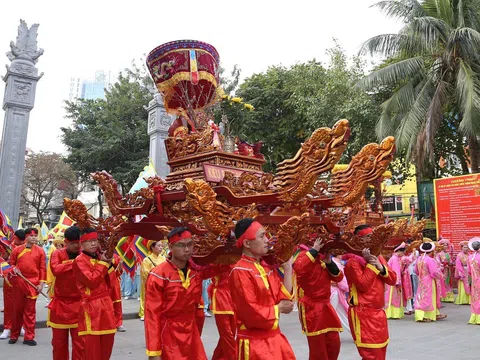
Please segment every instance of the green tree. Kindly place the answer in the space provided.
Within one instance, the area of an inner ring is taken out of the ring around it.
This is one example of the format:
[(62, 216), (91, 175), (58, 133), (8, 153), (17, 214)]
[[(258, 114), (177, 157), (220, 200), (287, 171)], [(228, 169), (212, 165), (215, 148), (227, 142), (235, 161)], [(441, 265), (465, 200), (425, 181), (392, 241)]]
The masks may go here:
[(352, 131), (350, 143), (342, 161), (349, 162), (351, 158), (365, 144), (376, 140), (374, 132), (375, 120), (380, 114), (378, 106), (381, 102), (378, 94), (370, 95), (354, 86), (364, 75), (365, 64), (356, 57), (349, 59), (338, 45), (327, 51), (330, 59), (327, 67), (314, 60), (289, 67), (279, 66), (272, 66), (264, 73), (256, 74), (246, 79), (235, 93), (256, 108), (254, 112), (244, 112), (240, 119), (236, 119), (232, 125), (233, 133), (250, 142), (263, 141), (262, 151), (266, 156), (267, 170), (271, 171), (275, 169), (277, 163), (294, 155), (302, 143), (316, 128), (324, 126), (331, 127), (339, 119), (346, 118), (350, 120)]
[(111, 88), (106, 90), (105, 100), (79, 100), (72, 102), (66, 101), (67, 118), (72, 120), (72, 127), (62, 128), (62, 141), (66, 146), (69, 152), (67, 161), (88, 180), (90, 172), (105, 170), (112, 174), (125, 194), (137, 179), (139, 173), (148, 162), (149, 144), (149, 138), (147, 134), (147, 124), (148, 114), (144, 107), (152, 99), (148, 87), (151, 83), (138, 68), (132, 68), (124, 74), (120, 74), (118, 80)]
[[(404, 25), (398, 34), (386, 34), (373, 37), (363, 44), (361, 52), (389, 57), (389, 61), (359, 82), (360, 87), (369, 90), (381, 90), (385, 88), (395, 88), (393, 95), (382, 104), (382, 111), (376, 127), (377, 136), (396, 135), (398, 148), (405, 151), (407, 161), (413, 160), (419, 171), (429, 177), (435, 177), (436, 144), (445, 139), (444, 135), (460, 137), (464, 135), (468, 142), (473, 172), (478, 172), (480, 156), (477, 137), (480, 133), (480, 64), (479, 60), (480, 40), (480, 2), (476, 0), (386, 0), (376, 4), (387, 16), (402, 20)], [(448, 121), (452, 116), (452, 108), (455, 121)], [(458, 141), (455, 147), (458, 153)]]

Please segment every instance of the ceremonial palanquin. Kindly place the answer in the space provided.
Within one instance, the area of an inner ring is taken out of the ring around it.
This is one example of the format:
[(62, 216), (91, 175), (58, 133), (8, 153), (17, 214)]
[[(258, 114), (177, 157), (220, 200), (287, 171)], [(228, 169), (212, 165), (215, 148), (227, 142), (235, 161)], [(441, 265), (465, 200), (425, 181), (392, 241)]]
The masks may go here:
[[(159, 91), (163, 95), (166, 109), (177, 117), (171, 126), (165, 144), (171, 172), (165, 179), (156, 176), (145, 179), (148, 186), (124, 197), (119, 193), (116, 181), (106, 171), (92, 174), (102, 190), (111, 213), (106, 219), (97, 219), (88, 214), (85, 206), (77, 200), (65, 199), (65, 211), (82, 227), (93, 226), (103, 235), (104, 247), (112, 252), (120, 237), (136, 235), (149, 239), (163, 239), (171, 227), (184, 225), (190, 229), (196, 242), (194, 259), (198, 263), (232, 263), (239, 259), (240, 250), (236, 248), (232, 231), (237, 220), (253, 216), (267, 228), (271, 245), (271, 254), (267, 261), (278, 264), (289, 259), (299, 244), (312, 244), (316, 237), (322, 237), (327, 244), (322, 250), (346, 251), (356, 253), (367, 247), (377, 254), (392, 247), (406, 237), (421, 236), (421, 225), (410, 226), (405, 222), (385, 224), (381, 207), (367, 212), (364, 196), (368, 186), (374, 186), (378, 190), (383, 176), (395, 153), (395, 139), (387, 136), (380, 144), (368, 144), (354, 157), (346, 168), (333, 172), (348, 143), (350, 132), (349, 120), (338, 120), (332, 128), (325, 127), (317, 129), (302, 145), (294, 157), (281, 162), (274, 174), (262, 172), (263, 157), (255, 146), (242, 142), (234, 152), (227, 145), (228, 137), (221, 135), (208, 110), (223, 96), (219, 84), (219, 55), (212, 45), (194, 41), (177, 41), (157, 47), (147, 56), (147, 65)], [(370, 239), (362, 240), (353, 235), (352, 229), (361, 222), (376, 225)]]

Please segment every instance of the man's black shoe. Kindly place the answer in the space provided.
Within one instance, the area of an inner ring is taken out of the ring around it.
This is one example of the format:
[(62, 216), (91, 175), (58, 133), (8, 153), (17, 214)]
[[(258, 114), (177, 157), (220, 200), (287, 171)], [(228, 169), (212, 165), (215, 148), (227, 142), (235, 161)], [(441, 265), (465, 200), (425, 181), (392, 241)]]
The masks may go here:
[(30, 346), (36, 346), (37, 344), (38, 343), (34, 340), (25, 340), (24, 339), (23, 344)]
[(15, 344), (17, 341), (17, 339), (11, 339), (7, 342), (10, 344)]

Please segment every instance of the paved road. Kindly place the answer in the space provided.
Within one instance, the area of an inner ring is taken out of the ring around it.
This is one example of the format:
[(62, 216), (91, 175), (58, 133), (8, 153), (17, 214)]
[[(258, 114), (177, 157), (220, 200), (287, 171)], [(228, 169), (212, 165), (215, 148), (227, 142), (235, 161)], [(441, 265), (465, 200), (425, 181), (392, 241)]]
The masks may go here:
[[(457, 306), (449, 304), (442, 310), (450, 316), (445, 320), (435, 323), (415, 323), (412, 316), (400, 321), (389, 321), (391, 341), (388, 351), (388, 359), (403, 360), (418, 360), (456, 359), (469, 360), (480, 359), (480, 326), (470, 326), (466, 325), (469, 315), (469, 306)], [(137, 359), (145, 359), (143, 323), (137, 319), (124, 321), (127, 332), (117, 334), (112, 359), (116, 360)], [(4, 341), (0, 341), (0, 359), (12, 359), (25, 360), (34, 358), (40, 360), (51, 359), (51, 349), (50, 345), (51, 329), (38, 329), (36, 338), (39, 344), (36, 348), (27, 347), (20, 343), (9, 345)], [(305, 338), (301, 333), (296, 312), (281, 318), (281, 328), (289, 340), (296, 354), (298, 359), (308, 359), (308, 350)], [(218, 335), (213, 318), (207, 318), (202, 338), (208, 355), (211, 356), (218, 340)], [(341, 334), (342, 346), (340, 360), (360, 359), (348, 331)], [(126, 305), (133, 307), (135, 301), (129, 300)]]

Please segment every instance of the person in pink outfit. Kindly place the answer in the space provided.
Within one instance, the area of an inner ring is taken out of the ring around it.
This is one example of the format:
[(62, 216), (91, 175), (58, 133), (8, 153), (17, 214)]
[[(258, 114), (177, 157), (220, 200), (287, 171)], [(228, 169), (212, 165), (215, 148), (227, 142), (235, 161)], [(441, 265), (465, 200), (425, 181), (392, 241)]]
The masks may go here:
[(467, 268), (472, 280), (471, 287), (471, 316), (469, 320), (468, 324), (480, 325), (480, 237), (473, 237), (469, 242), (469, 249), (474, 252), (468, 256), (468, 261)]
[(455, 265), (455, 277), (458, 281), (458, 294), (455, 300), (456, 305), (470, 305), (470, 291), (469, 276), (467, 267), (468, 263), (468, 257), (469, 249), (467, 241), (463, 241), (459, 244), (462, 251), (458, 253), (456, 258)]
[(438, 295), (436, 279), (441, 279), (441, 270), (433, 257), (435, 245), (430, 239), (424, 238), (425, 243), (422, 243), (419, 249), (421, 254), (417, 261), (416, 268), (416, 273), (418, 274), (419, 280), (418, 288), (415, 300), (415, 321), (420, 322), (429, 322), (439, 320), (447, 316), (440, 314), (437, 301), (437, 297)]
[(410, 265), (416, 260), (415, 252), (414, 252), (408, 256), (404, 255), (401, 259), (401, 268), (402, 286), (402, 290), (403, 300), (405, 308), (405, 315), (411, 315), (414, 313), (413, 302), (414, 297), (412, 279), (410, 273)]
[[(343, 328), (351, 332), (349, 325), (348, 317), (348, 313), (347, 294), (349, 290), (347, 281), (345, 277), (338, 283), (331, 281), (331, 293), (330, 302), (337, 314), (341, 322)], [(344, 266), (338, 258), (334, 257), (332, 259), (336, 264), (342, 273), (343, 272)]]
[(453, 263), (451, 254), (453, 249), (451, 244), (449, 240), (445, 239), (438, 240), (438, 245), (442, 245), (442, 247), (436, 255), (437, 260), (443, 268), (442, 275), (443, 273), (444, 289), (444, 294), (441, 299), (442, 302), (454, 302), (454, 296), (452, 286), (452, 265)]
[(388, 262), (388, 266), (396, 273), (396, 284), (393, 286), (387, 285), (386, 288), (385, 294), (386, 314), (388, 319), (400, 319), (404, 317), (404, 303), (402, 291), (402, 258), (404, 257), (406, 249), (406, 244), (402, 243), (394, 249), (394, 253)]

